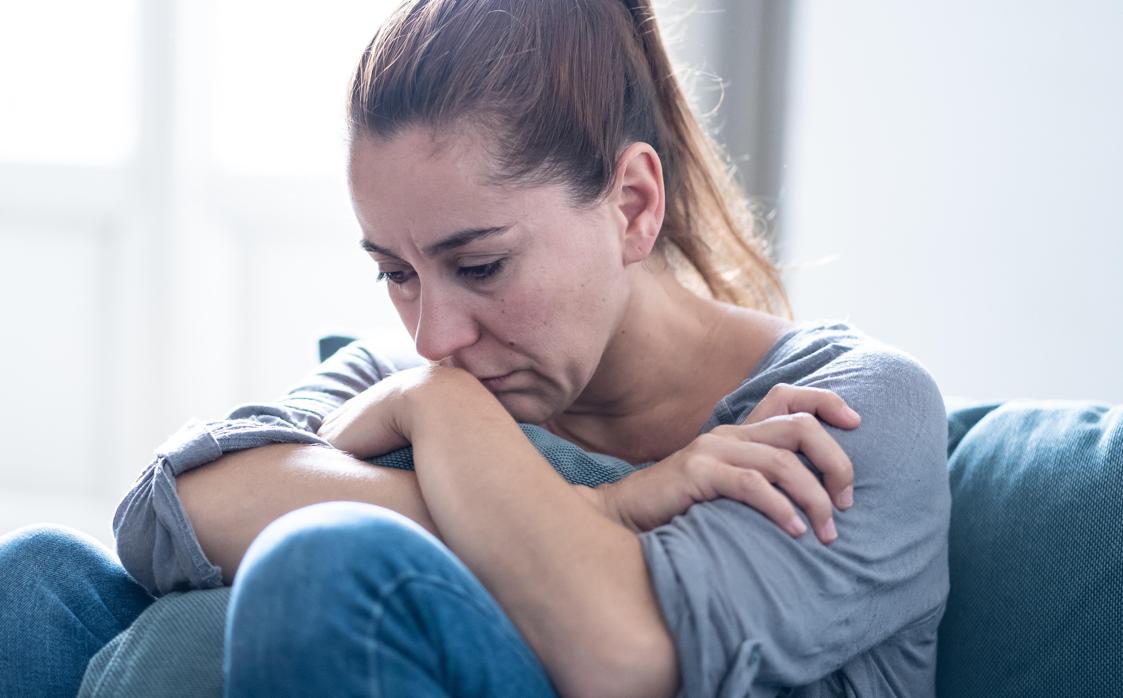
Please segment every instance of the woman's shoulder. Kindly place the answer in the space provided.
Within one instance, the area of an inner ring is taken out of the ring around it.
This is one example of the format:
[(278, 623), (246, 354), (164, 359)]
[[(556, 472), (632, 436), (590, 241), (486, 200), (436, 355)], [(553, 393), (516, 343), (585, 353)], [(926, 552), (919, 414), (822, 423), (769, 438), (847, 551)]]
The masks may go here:
[(919, 359), (902, 349), (875, 338), (847, 320), (828, 318), (795, 323), (788, 328), (758, 362), (752, 373), (717, 405), (708, 427), (741, 421), (775, 384), (782, 383), (827, 389), (840, 395), (855, 409), (860, 411), (904, 410), (929, 423), (933, 429), (946, 428), (946, 415), (940, 390), (930, 371)]
[(829, 373), (870, 373), (883, 378), (895, 377), (902, 378), (911, 373), (914, 380), (932, 379), (931, 375), (921, 361), (906, 351), (872, 336), (847, 320), (828, 318), (790, 323), (770, 349), (760, 360), (751, 374), (746, 377), (746, 383), (794, 382), (814, 377), (820, 378)]
[(881, 343), (845, 319), (822, 318), (789, 323), (771, 349), (759, 363), (755, 373), (800, 361), (809, 356), (817, 356), (827, 359), (855, 349), (864, 348), (874, 348)]

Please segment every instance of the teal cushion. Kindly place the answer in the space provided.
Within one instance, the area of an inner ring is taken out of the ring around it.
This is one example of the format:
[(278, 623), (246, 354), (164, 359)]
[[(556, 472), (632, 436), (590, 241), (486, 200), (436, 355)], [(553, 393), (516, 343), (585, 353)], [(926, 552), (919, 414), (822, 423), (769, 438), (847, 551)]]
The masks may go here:
[(223, 695), (222, 661), (223, 657), (225, 614), (231, 587), (169, 593), (157, 599), (136, 618), (130, 626), (119, 634), (90, 659), (78, 694), (79, 698), (187, 698), (212, 696), (219, 698)]
[(937, 672), (938, 694), (958, 698), (1018, 696), (1100, 696), (1116, 694), (1123, 671), (1123, 407), (1066, 401), (1011, 401), (961, 406), (949, 410), (949, 474), (953, 501), (949, 545), (950, 595), (939, 633)]

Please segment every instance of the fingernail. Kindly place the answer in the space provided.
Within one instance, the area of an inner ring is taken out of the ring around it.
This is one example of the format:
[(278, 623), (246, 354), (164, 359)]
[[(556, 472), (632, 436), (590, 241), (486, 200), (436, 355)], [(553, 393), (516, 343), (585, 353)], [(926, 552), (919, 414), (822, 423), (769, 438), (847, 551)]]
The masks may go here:
[(794, 536), (799, 536), (806, 532), (807, 528), (806, 524), (800, 519), (798, 515), (794, 515), (788, 525), (788, 529)]
[(861, 418), (860, 416), (853, 408), (847, 407), (852, 416), (860, 420)]
[(825, 542), (833, 542), (838, 536), (838, 535), (833, 517), (824, 525), (822, 531)]
[(853, 486), (851, 485), (844, 489), (839, 496), (839, 504), (841, 509), (847, 509), (853, 506)]

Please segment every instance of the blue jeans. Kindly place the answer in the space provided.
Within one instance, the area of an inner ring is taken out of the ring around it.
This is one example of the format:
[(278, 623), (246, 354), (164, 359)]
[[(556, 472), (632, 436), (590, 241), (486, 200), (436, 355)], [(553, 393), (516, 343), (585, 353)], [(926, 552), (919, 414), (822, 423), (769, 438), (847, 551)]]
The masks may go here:
[(36, 525), (23, 527), (0, 536), (0, 696), (26, 698), (75, 698), (88, 662), (103, 646), (130, 624), (155, 599), (132, 579), (100, 541), (77, 529), (56, 525)]
[[(491, 595), (442, 542), (409, 519), (386, 508), (354, 502), (327, 502), (296, 510), (272, 522), (250, 546), (236, 576), (227, 608), (223, 668), (227, 696), (343, 695), (378, 696), (556, 696), (545, 669)], [(27, 526), (0, 537), (0, 696), (74, 698), (90, 659), (154, 601), (95, 537), (64, 526)]]
[(302, 695), (445, 697), (514, 697), (557, 696), (543, 666), (500, 606), (469, 570), (440, 540), (405, 516), (372, 504), (339, 501), (316, 504), (288, 513), (269, 525), (251, 544), (235, 578), (227, 614), (224, 663), (226, 696), (290, 696)]

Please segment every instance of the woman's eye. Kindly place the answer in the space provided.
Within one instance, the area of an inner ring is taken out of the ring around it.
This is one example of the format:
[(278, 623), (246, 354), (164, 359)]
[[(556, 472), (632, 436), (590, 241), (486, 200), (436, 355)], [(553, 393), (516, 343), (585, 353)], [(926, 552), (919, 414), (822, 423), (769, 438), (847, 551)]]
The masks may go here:
[(505, 263), (506, 259), (501, 259), (482, 265), (466, 267), (461, 267), (457, 270), (459, 275), (475, 280), (482, 280), (487, 279), (495, 275), (501, 271)]
[(377, 277), (377, 281), (388, 281), (397, 285), (400, 285), (404, 283), (408, 280), (407, 276), (408, 272), (400, 271), (379, 271)]
[[(506, 259), (501, 259), (482, 265), (463, 267), (457, 268), (457, 275), (476, 281), (486, 280), (496, 275), (503, 269)], [(387, 281), (396, 285), (402, 285), (411, 280), (413, 273), (409, 271), (378, 271), (377, 281)]]

